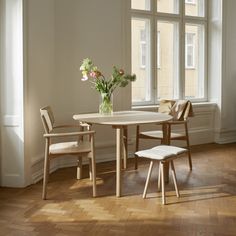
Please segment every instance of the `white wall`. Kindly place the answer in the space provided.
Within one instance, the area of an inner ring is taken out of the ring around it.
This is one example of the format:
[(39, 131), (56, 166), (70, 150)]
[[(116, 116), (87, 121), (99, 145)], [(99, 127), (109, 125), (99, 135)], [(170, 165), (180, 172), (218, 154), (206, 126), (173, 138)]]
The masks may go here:
[(26, 98), (26, 105), (25, 110), (27, 115), (26, 130), (27, 151), (27, 155), (29, 155), (32, 162), (34, 162), (42, 157), (44, 142), (42, 135), (42, 125), (39, 113), (39, 108), (51, 104), (52, 106), (57, 102), (55, 87), (56, 80), (55, 79), (55, 9), (54, 0), (31, 0), (25, 2), (25, 16), (26, 14), (25, 23), (25, 27), (26, 53), (27, 53), (26, 60), (27, 65), (26, 76), (26, 85), (27, 89)]
[[(72, 115), (77, 113), (98, 112), (99, 97), (98, 93), (92, 89), (90, 83), (80, 81), (81, 75), (79, 68), (83, 58), (90, 57), (99, 67), (105, 75), (109, 76), (113, 65), (121, 66), (126, 69), (130, 68), (129, 60), (125, 45), (127, 44), (125, 31), (126, 27), (124, 7), (127, 1), (123, 0), (100, 0), (96, 7), (90, 7), (94, 4), (94, 0), (55, 0), (45, 1), (29, 0), (28, 21), (31, 30), (28, 33), (28, 52), (31, 57), (28, 69), (32, 73), (28, 77), (30, 86), (28, 91), (33, 99), (27, 99), (31, 105), (30, 112), (34, 114), (29, 135), (31, 142), (29, 145), (32, 162), (32, 169), (33, 181), (36, 181), (42, 177), (42, 167), (43, 149), (42, 128), (38, 113), (39, 107), (47, 104), (52, 104), (56, 118), (56, 121), (65, 123), (73, 122)], [(191, 140), (193, 144), (208, 142), (213, 142), (214, 138), (214, 105), (199, 105), (195, 107), (196, 118), (192, 119), (190, 124), (191, 130)], [(111, 159), (115, 157), (115, 132), (109, 127), (105, 127), (95, 126), (96, 132), (96, 147), (97, 159), (102, 161)], [(130, 87), (118, 90), (114, 98), (115, 106), (115, 110), (123, 110), (131, 108), (131, 99)], [(131, 155), (134, 150), (135, 127), (129, 129), (129, 148)], [(58, 167), (74, 165), (75, 163), (74, 159), (70, 159), (65, 161), (59, 161), (52, 166), (52, 170)], [(45, 85), (46, 81), (50, 84), (45, 93), (41, 94), (38, 92), (38, 88)], [(45, 64), (38, 64), (38, 54), (42, 57)], [(43, 43), (39, 43), (38, 36), (43, 37)], [(44, 72), (43, 81), (39, 82), (42, 74)], [(150, 142), (143, 145), (150, 146)], [(40, 8), (43, 14), (38, 13)], [(39, 49), (35, 52), (35, 46)], [(149, 128), (155, 128), (150, 125)]]
[(236, 1), (230, 0), (225, 1), (219, 0), (210, 0), (210, 8), (209, 15), (210, 13), (209, 30), (209, 98), (211, 102), (216, 102), (217, 106), (215, 120), (215, 140), (217, 143), (221, 143), (236, 142), (236, 95), (235, 91), (236, 73), (236, 69), (235, 64), (236, 56), (236, 30), (233, 24), (236, 19), (235, 13), (236, 5)]
[[(39, 114), (40, 107), (50, 104), (55, 112), (56, 121), (66, 123), (73, 122), (72, 115), (77, 113), (94, 112), (98, 111), (99, 96), (91, 87), (90, 83), (82, 82), (79, 67), (83, 58), (90, 57), (99, 67), (105, 75), (109, 76), (113, 65), (122, 66), (125, 70), (130, 68), (129, 59), (125, 40), (127, 36), (125, 32), (126, 25), (124, 7), (127, 0), (99, 0), (99, 5), (97, 0), (25, 0), (25, 23), (26, 67), (25, 75), (26, 80), (25, 127), (25, 148), (26, 162), (32, 166), (32, 182), (36, 181), (42, 177), (42, 168), (44, 148), (43, 130)], [(236, 94), (232, 85), (235, 80), (235, 69), (233, 64), (236, 60), (234, 51), (236, 46), (233, 37), (236, 31), (230, 24), (236, 19), (234, 12), (236, 3), (232, 0), (226, 0), (224, 4), (224, 14), (228, 13), (222, 26), (226, 27), (223, 51), (223, 70), (215, 70), (214, 63), (209, 77), (209, 85), (219, 84), (223, 84), (222, 94), (223, 96), (221, 101), (220, 85), (209, 90), (210, 100), (216, 102), (219, 113), (215, 113), (215, 104), (198, 104), (194, 106), (196, 116), (190, 121), (190, 136), (192, 144), (206, 143), (215, 141), (215, 117), (217, 126), (217, 135), (222, 134), (223, 129), (235, 129), (236, 112), (234, 106)], [(108, 160), (115, 157), (115, 132), (109, 127), (102, 127), (95, 126), (96, 132), (96, 151), (98, 160)], [(115, 105), (115, 110), (123, 110), (131, 108), (130, 97), (131, 99), (130, 86), (116, 92), (114, 99)], [(73, 159), (59, 161), (54, 163), (52, 169), (76, 164)], [(134, 128), (130, 128), (130, 152), (133, 153)], [(221, 41), (220, 36), (217, 44), (218, 62), (221, 62), (221, 53), (219, 45)], [(235, 140), (235, 133), (226, 133), (231, 136), (228, 140)], [(215, 56), (212, 45), (211, 58)], [(218, 135), (217, 141), (222, 141), (221, 135)], [(219, 74), (223, 74), (223, 81)], [(225, 94), (230, 95), (225, 98)]]
[(222, 142), (236, 141), (236, 91), (235, 87), (236, 83), (236, 68), (235, 64), (236, 60), (236, 28), (234, 24), (236, 21), (236, 17), (235, 13), (236, 7), (236, 1), (232, 0), (223, 1), (223, 36), (222, 34), (223, 40), (223, 56), (222, 63), (223, 67), (222, 86), (222, 105), (221, 128), (221, 138)]
[[(92, 88), (90, 83), (81, 81), (81, 73), (79, 69), (81, 63), (84, 58), (90, 57), (107, 77), (111, 75), (113, 65), (127, 69), (127, 61), (125, 57), (126, 53), (124, 45), (124, 1), (122, 0), (100, 0), (98, 4), (94, 8), (94, 1), (90, 0), (83, 1), (77, 0), (32, 0), (26, 1), (27, 17), (27, 37), (28, 73), (27, 78), (28, 82), (27, 111), (29, 123), (27, 121), (28, 154), (31, 158), (33, 179), (37, 178), (41, 176), (44, 141), (42, 137), (43, 131), (39, 115), (39, 108), (50, 103), (54, 111), (57, 123), (70, 123), (74, 122), (72, 118), (73, 114), (92, 112), (98, 112), (99, 94)], [(99, 148), (97, 152), (101, 159), (105, 160), (114, 152), (115, 136), (114, 130), (109, 127), (96, 127), (96, 146)], [(131, 100), (130, 85), (125, 88), (116, 90), (114, 97), (114, 110), (121, 110), (130, 109), (131, 105)], [(61, 165), (67, 165), (74, 164), (73, 159), (65, 162)], [(52, 166), (60, 165), (61, 161)], [(110, 149), (109, 154), (106, 152)]]

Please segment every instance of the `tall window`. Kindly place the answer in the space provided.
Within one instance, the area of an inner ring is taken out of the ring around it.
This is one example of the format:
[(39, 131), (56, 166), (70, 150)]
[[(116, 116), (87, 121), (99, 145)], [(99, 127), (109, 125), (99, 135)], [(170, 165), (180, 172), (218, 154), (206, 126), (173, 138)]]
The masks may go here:
[(131, 0), (131, 46), (132, 72), (137, 74), (137, 80), (132, 85), (132, 101), (133, 105), (157, 104), (159, 100), (164, 98), (173, 99), (190, 99), (193, 101), (203, 101), (207, 99), (206, 89), (206, 72), (207, 70), (205, 61), (206, 55), (206, 28), (207, 24), (206, 7), (206, 0), (195, 0), (191, 1), (173, 0)]

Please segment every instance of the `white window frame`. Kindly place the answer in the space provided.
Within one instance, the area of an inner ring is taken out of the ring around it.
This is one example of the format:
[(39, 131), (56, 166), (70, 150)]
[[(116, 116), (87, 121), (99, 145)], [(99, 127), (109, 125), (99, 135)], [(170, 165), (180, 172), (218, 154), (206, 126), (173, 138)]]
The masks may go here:
[[(129, 0), (127, 4), (128, 4), (128, 10), (129, 22), (133, 18), (142, 18), (151, 20), (151, 46), (150, 44), (151, 50), (151, 67), (150, 65), (151, 85), (150, 91), (151, 93), (151, 97), (150, 101), (132, 102), (132, 105), (135, 106), (152, 105), (159, 104), (157, 97), (157, 80), (156, 82), (158, 66), (152, 66), (157, 64), (157, 29), (156, 25), (158, 20), (162, 21), (177, 22), (179, 23), (179, 52), (179, 65), (178, 74), (180, 79), (176, 82), (175, 88), (174, 99), (184, 99), (185, 97), (185, 46), (185, 25), (190, 24), (203, 25), (205, 30), (204, 37), (204, 81), (202, 82), (204, 86), (204, 91), (201, 92), (202, 98), (192, 98), (191, 101), (194, 102), (202, 102), (207, 101), (207, 18), (208, 20), (207, 11), (207, 4), (208, 0), (205, 0), (204, 7), (204, 16), (193, 16), (185, 15), (185, 1), (181, 0), (175, 0), (179, 2), (179, 9), (178, 13), (166, 13), (157, 11), (157, 0), (150, 0), (150, 4), (151, 10), (141, 10), (131, 9), (131, 0)], [(128, 27), (128, 31), (129, 35), (128, 39), (131, 39), (131, 28)], [(131, 48), (130, 42), (129, 40), (128, 44)], [(130, 57), (131, 61), (133, 59)]]
[(159, 30), (157, 33), (157, 69), (160, 69), (161, 67), (161, 50), (160, 46), (161, 42), (160, 39), (161, 41), (161, 35)]

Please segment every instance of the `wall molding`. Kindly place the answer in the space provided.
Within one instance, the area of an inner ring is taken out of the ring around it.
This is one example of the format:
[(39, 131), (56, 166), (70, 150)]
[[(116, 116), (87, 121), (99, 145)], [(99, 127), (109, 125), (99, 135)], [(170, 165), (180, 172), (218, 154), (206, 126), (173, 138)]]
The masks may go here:
[[(206, 143), (210, 143), (214, 142), (214, 129), (208, 128), (198, 129), (192, 128), (189, 133), (192, 145), (196, 145)], [(114, 161), (116, 156), (115, 149), (115, 145), (113, 144), (108, 144), (104, 142), (105, 143), (100, 143), (100, 144), (96, 149), (96, 163), (98, 163), (110, 161)], [(52, 161), (51, 164), (50, 169), (50, 173), (51, 173), (61, 168), (63, 168), (77, 166), (77, 159), (74, 157), (65, 157), (61, 158), (58, 158)], [(33, 163), (32, 164), (32, 183), (36, 183), (42, 179), (43, 177), (43, 165), (44, 159), (42, 154), (40, 159), (39, 159)], [(135, 139), (135, 135), (132, 135), (129, 139), (129, 158), (133, 158)], [(84, 158), (84, 164), (87, 164), (86, 158)], [(181, 143), (176, 143), (177, 146)], [(175, 142), (172, 143), (175, 144)], [(183, 144), (185, 144), (184, 141)]]
[[(203, 103), (201, 104), (194, 104), (194, 112), (195, 116), (190, 119), (189, 126), (189, 131), (190, 141), (191, 145), (196, 145), (217, 142), (215, 143), (223, 144), (227, 143), (236, 142), (236, 128), (228, 130), (216, 130), (215, 128), (214, 117), (217, 104), (213, 103)], [(107, 142), (103, 142), (97, 143), (96, 148), (96, 161), (97, 163), (115, 160), (116, 153), (115, 152), (115, 141), (111, 142)], [(43, 176), (43, 164), (44, 160), (43, 153), (33, 159), (36, 160), (31, 163), (32, 183), (35, 183), (41, 180)], [(50, 167), (50, 172), (53, 172), (61, 168), (76, 166), (77, 164), (77, 159), (74, 157), (64, 157), (53, 160)], [(134, 132), (129, 132), (129, 157), (132, 159), (135, 148), (135, 134), (134, 130), (130, 130)], [(155, 141), (145, 141), (141, 144), (141, 148), (147, 148), (153, 145), (156, 145)], [(179, 141), (173, 141), (172, 144), (175, 145), (182, 145)], [(184, 131), (180, 129), (176, 129), (177, 132)], [(86, 157), (84, 160), (84, 164), (87, 164)], [(150, 108), (147, 110), (154, 109), (155, 108)], [(185, 145), (184, 141), (183, 146)]]
[[(115, 160), (115, 143), (113, 142), (106, 142), (102, 143), (98, 143), (98, 145), (96, 145), (96, 163), (104, 162), (108, 161)], [(43, 177), (44, 156), (44, 155), (43, 153), (38, 155), (37, 156), (31, 164), (31, 183), (34, 184), (41, 180)], [(77, 166), (77, 158), (72, 156), (64, 156), (66, 157), (57, 158), (51, 161), (50, 164), (50, 173), (51, 173), (61, 168), (63, 168)], [(83, 158), (83, 164), (88, 164), (88, 162), (87, 158)]]

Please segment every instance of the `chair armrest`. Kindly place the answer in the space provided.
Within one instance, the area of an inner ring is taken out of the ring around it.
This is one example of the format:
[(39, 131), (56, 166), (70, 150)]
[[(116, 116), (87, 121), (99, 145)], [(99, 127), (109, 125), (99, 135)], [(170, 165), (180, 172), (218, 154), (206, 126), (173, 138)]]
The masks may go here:
[(66, 124), (64, 125), (58, 125), (53, 127), (53, 129), (66, 128), (79, 128), (80, 125), (76, 125), (70, 124), (72, 125)]
[(73, 136), (88, 135), (94, 135), (95, 133), (95, 131), (85, 131), (81, 132), (77, 132), (63, 133), (56, 133), (44, 134), (45, 139), (46, 138), (55, 137), (60, 137)]
[(188, 120), (183, 120), (179, 121), (168, 121), (167, 123), (171, 125), (174, 124), (172, 125), (176, 124), (176, 125), (180, 124), (184, 124), (188, 122)]
[(69, 124), (57, 125), (53, 127), (54, 129), (63, 128), (77, 128), (84, 127), (88, 127), (92, 126), (88, 124), (83, 122), (80, 122), (80, 123), (76, 125), (77, 124)]

